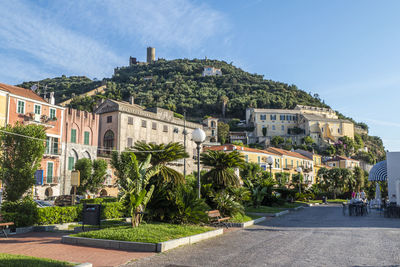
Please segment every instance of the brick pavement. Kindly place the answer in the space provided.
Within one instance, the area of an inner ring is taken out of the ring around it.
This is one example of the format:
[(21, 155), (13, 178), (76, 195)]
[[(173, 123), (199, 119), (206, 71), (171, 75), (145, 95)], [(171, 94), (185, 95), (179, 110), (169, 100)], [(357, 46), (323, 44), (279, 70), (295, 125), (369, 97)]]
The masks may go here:
[(96, 248), (63, 244), (61, 242), (61, 237), (67, 233), (51, 232), (34, 232), (20, 235), (9, 235), (8, 239), (0, 237), (0, 253), (17, 254), (65, 261), (77, 263), (89, 262), (93, 264), (93, 266), (118, 266), (133, 260), (151, 256), (155, 254), (150, 252), (132, 252), (108, 249)]

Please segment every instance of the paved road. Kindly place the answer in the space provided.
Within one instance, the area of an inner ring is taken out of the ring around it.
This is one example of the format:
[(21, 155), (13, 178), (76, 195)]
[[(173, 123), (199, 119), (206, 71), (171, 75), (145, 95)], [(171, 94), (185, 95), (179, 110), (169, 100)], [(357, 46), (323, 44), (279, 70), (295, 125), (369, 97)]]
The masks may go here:
[(343, 217), (341, 211), (341, 207), (337, 205), (310, 207), (278, 218), (273, 218), (256, 226), (234, 232), (192, 245), (179, 248), (131, 263), (130, 266), (265, 266), (400, 266), (400, 220), (384, 218), (377, 214), (373, 214), (366, 217)]

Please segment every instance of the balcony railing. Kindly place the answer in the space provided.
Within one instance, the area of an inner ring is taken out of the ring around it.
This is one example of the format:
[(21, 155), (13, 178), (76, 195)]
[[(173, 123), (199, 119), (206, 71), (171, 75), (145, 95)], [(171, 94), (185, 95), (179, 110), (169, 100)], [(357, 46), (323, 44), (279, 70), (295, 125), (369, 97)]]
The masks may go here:
[(45, 126), (47, 128), (51, 128), (55, 127), (55, 121), (58, 119), (54, 118), (49, 118), (48, 116), (44, 115), (35, 114), (31, 112), (26, 115), (22, 115), (24, 118), (24, 124), (26, 125), (33, 124), (37, 124)]
[(283, 168), (283, 169), (288, 170), (290, 170), (294, 168), (294, 166), (292, 165), (285, 165)]
[(61, 147), (46, 147), (45, 152), (44, 154), (48, 156), (50, 155), (51, 157), (51, 155), (56, 156), (60, 156), (62, 154), (62, 150)]

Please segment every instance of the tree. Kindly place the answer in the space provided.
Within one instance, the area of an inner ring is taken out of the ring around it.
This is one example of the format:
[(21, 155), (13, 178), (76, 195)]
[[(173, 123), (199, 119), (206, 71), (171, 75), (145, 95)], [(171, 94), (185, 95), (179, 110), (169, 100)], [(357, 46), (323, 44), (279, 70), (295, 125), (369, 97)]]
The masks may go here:
[(332, 156), (336, 154), (336, 148), (332, 145), (329, 146), (325, 149), (324, 154), (329, 155), (327, 156)]
[(364, 171), (359, 167), (355, 167), (353, 171), (354, 178), (355, 180), (355, 187), (357, 191), (360, 191), (364, 186)]
[(77, 189), (78, 194), (82, 194), (88, 191), (91, 193), (97, 193), (102, 186), (104, 182), (107, 171), (107, 162), (102, 159), (91, 160), (86, 158), (78, 160), (75, 165), (75, 170), (78, 170), (80, 173), (80, 185)]
[(218, 124), (218, 138), (221, 143), (221, 144), (225, 144), (228, 139), (229, 135), (229, 125), (223, 122), (219, 121)]
[(282, 144), (285, 142), (284, 138), (280, 136), (274, 136), (271, 140), (271, 145), (274, 147), (279, 148), (281, 145)]
[(320, 180), (320, 187), (326, 191), (331, 191), (333, 194), (335, 199), (337, 194), (337, 193), (342, 191), (346, 185), (349, 186), (353, 186), (354, 184), (352, 172), (350, 170), (343, 168), (334, 168), (330, 169), (322, 168), (318, 171), (318, 176)]
[(235, 173), (234, 168), (238, 168), (242, 167), (245, 162), (242, 155), (237, 151), (226, 153), (222, 151), (216, 151), (210, 150), (200, 155), (201, 163), (212, 168), (203, 176), (207, 181), (211, 183), (218, 189), (222, 189), (228, 186), (239, 186), (239, 177)]
[(225, 117), (226, 111), (226, 107), (229, 100), (229, 98), (228, 97), (224, 95), (225, 96), (221, 96), (222, 108), (222, 115), (224, 119)]
[(184, 150), (184, 146), (180, 143), (176, 142), (171, 142), (167, 144), (159, 144), (147, 143), (139, 141), (135, 143), (134, 148), (136, 151), (135, 153), (139, 161), (144, 161), (150, 153), (151, 159), (150, 163), (154, 167), (160, 168), (156, 176), (154, 176), (152, 180), (155, 180), (155, 185), (159, 187), (164, 184), (169, 183), (176, 185), (185, 183), (185, 179), (183, 175), (179, 172), (167, 166), (168, 163), (189, 157), (188, 153)]
[[(137, 160), (136, 156), (133, 152), (129, 153), (121, 153), (125, 154), (122, 158), (118, 156), (117, 152), (113, 152), (113, 167), (115, 168), (123, 164), (127, 164), (124, 169), (117, 172), (119, 174), (123, 174), (120, 178), (124, 179), (123, 184), (120, 184), (121, 194), (120, 202), (127, 203), (128, 205), (130, 214), (132, 218), (132, 227), (137, 227), (141, 223), (146, 206), (152, 196), (155, 186), (151, 185), (149, 189), (146, 188), (149, 183), (150, 178), (157, 174), (159, 170), (156, 168), (149, 169), (151, 155), (148, 155), (145, 161), (140, 163)], [(129, 162), (127, 159), (129, 156)]]
[[(45, 150), (45, 146), (44, 143), (46, 139), (45, 129), (43, 126), (32, 124), (26, 126), (19, 123), (13, 126), (9, 125), (0, 129), (6, 132), (0, 132), (0, 145), (2, 149), (2, 152), (0, 156), (0, 176), (5, 190), (4, 195), (5, 199), (9, 201), (16, 201), (22, 197), (25, 192), (35, 184), (34, 174), (39, 167)], [(24, 136), (26, 136), (32, 137), (30, 138)]]
[(311, 136), (307, 136), (303, 138), (303, 143), (308, 146), (311, 146), (314, 142), (313, 138)]

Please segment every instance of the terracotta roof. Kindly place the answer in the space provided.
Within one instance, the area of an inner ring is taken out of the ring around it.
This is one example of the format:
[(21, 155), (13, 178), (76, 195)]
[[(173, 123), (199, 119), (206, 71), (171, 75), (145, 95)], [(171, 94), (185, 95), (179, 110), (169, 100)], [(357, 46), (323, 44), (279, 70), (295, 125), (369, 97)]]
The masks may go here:
[(312, 160), (307, 157), (299, 153), (286, 150), (273, 147), (269, 147), (268, 149), (267, 147), (267, 151), (269, 151), (282, 155), (284, 155), (292, 157), (300, 158), (308, 160)]
[(344, 156), (336, 156), (334, 157), (331, 159), (326, 161), (328, 162), (335, 161), (344, 160), (357, 161), (359, 160), (349, 158)]
[[(233, 150), (252, 152), (261, 153), (274, 155), (278, 156), (279, 154), (269, 151), (251, 148), (246, 147), (237, 145), (229, 144), (228, 145), (224, 145), (207, 147), (206, 146), (205, 150), (224, 151), (235, 151)], [(227, 149), (224, 149), (225, 148)]]
[(25, 97), (31, 99), (38, 101), (48, 103), (45, 100), (34, 92), (32, 90), (6, 84), (0, 83), (0, 90), (6, 91), (12, 94)]

